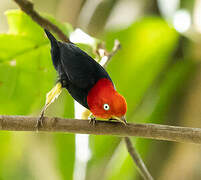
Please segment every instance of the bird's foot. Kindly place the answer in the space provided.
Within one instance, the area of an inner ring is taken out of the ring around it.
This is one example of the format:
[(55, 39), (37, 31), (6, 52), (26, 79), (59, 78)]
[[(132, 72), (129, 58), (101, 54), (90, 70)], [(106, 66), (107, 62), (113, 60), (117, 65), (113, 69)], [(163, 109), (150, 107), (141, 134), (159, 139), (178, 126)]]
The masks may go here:
[(121, 121), (121, 123), (123, 123), (126, 127), (128, 125), (127, 121)]
[(107, 119), (110, 121), (114, 121), (113, 120), (117, 122), (123, 123), (125, 126), (128, 125), (126, 120), (125, 117), (118, 118), (114, 117), (114, 118)]
[(92, 114), (89, 118), (89, 124), (94, 125), (95, 125), (96, 121), (96, 119)]
[(35, 126), (35, 127), (37, 130), (38, 131), (41, 126), (42, 128), (43, 124), (44, 114), (49, 105), (54, 102), (55, 99), (60, 95), (62, 90), (62, 86), (61, 82), (58, 82), (46, 95), (46, 100), (45, 105), (41, 112), (40, 116), (37, 120), (37, 122)]
[(124, 124), (126, 127), (128, 124), (125, 117), (126, 116), (123, 116), (120, 118), (120, 122)]
[(38, 132), (39, 128), (43, 126), (43, 122), (45, 110), (43, 109), (41, 113), (39, 118), (37, 120), (35, 127)]

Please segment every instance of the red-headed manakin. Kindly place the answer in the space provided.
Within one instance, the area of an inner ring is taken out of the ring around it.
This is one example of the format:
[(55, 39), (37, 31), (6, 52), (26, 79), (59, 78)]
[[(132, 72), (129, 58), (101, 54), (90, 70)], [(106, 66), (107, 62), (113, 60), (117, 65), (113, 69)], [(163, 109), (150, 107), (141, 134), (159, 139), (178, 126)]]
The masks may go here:
[(126, 123), (125, 119), (125, 115), (127, 110), (127, 106), (125, 98), (117, 92), (112, 81), (110, 77), (104, 68), (91, 57), (86, 53), (72, 43), (66, 43), (58, 41), (55, 38), (49, 31), (45, 30), (47, 36), (51, 43), (51, 55), (54, 66), (59, 76), (58, 82), (54, 88), (47, 94), (46, 103), (42, 115), (47, 107), (60, 93), (62, 88), (66, 88), (72, 97), (78, 102), (86, 108), (89, 109), (95, 118), (99, 117), (105, 119), (115, 119), (120, 121)]

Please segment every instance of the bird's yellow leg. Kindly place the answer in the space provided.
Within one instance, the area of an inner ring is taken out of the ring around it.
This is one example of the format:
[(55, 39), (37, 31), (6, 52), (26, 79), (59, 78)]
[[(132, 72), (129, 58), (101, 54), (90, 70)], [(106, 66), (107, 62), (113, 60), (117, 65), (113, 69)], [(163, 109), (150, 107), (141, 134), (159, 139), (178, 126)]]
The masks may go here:
[(42, 127), (42, 122), (44, 115), (45, 112), (49, 105), (53, 103), (56, 98), (59, 98), (57, 97), (61, 94), (62, 90), (62, 85), (59, 81), (51, 90), (52, 91), (49, 91), (46, 95), (46, 100), (45, 105), (42, 110), (40, 116), (40, 118), (38, 119), (36, 127), (38, 128), (41, 124)]

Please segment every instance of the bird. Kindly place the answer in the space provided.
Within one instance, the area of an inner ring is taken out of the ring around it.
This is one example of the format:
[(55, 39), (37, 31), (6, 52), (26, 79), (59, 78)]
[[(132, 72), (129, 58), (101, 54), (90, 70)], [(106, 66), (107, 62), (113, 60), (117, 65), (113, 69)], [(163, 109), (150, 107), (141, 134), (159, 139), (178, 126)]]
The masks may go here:
[(91, 115), (90, 122), (94, 122), (96, 118), (100, 118), (110, 120), (116, 120), (126, 124), (125, 116), (127, 109), (127, 104), (125, 99), (122, 95), (118, 93), (109, 75), (104, 68), (85, 52), (78, 47), (73, 43), (68, 43), (59, 41), (46, 29), (44, 29), (45, 33), (49, 40), (51, 45), (51, 56), (54, 67), (58, 74), (58, 80), (56, 86), (47, 94), (46, 98), (46, 102), (41, 114), (41, 120), (47, 108), (61, 92), (61, 88), (66, 88), (70, 95), (79, 103), (90, 111)]

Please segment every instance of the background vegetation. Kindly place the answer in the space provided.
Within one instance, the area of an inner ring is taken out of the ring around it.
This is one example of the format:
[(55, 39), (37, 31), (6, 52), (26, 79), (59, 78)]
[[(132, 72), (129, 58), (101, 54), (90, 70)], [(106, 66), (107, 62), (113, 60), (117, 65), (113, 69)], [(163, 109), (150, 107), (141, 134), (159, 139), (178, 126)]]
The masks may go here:
[[(200, 59), (201, 55), (200, 33), (201, 29), (201, 0), (173, 0), (169, 1), (163, 0), (140, 0), (79, 0), (75, 1), (69, 0), (52, 0), (44, 1), (34, 0), (35, 7), (43, 15), (59, 26), (66, 35), (70, 36), (76, 28), (80, 28), (95, 38), (105, 41), (106, 47), (110, 50), (116, 37), (121, 42), (122, 48), (113, 58), (108, 67), (108, 71), (112, 78), (119, 92), (125, 96), (128, 104), (127, 121), (132, 122), (148, 122), (195, 127), (201, 127), (200, 119), (201, 97)], [(88, 145), (88, 136), (82, 136), (81, 140), (74, 135), (66, 134), (15, 132), (0, 132), (0, 179), (5, 180), (39, 179), (58, 180), (63, 179), (92, 180), (141, 179), (136, 170), (124, 144), (117, 137), (105, 136), (90, 136)], [(0, 114), (21, 115), (38, 115), (45, 101), (45, 95), (54, 85), (56, 81), (56, 73), (52, 65), (50, 54), (50, 45), (42, 29), (27, 16), (19, 10), (13, 1), (1, 0), (0, 7)], [(201, 151), (200, 146), (149, 140), (133, 138), (133, 142), (146, 163), (151, 174), (157, 179), (165, 180), (176, 179), (201, 179), (200, 167), (201, 163), (200, 155)], [(50, 108), (47, 113), (50, 116), (57, 116), (69, 118), (74, 118), (74, 101), (65, 90), (62, 94)], [(95, 46), (79, 44), (82, 48), (86, 49), (90, 54)]]

